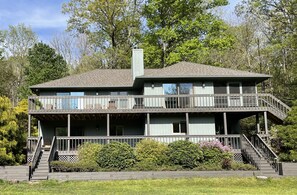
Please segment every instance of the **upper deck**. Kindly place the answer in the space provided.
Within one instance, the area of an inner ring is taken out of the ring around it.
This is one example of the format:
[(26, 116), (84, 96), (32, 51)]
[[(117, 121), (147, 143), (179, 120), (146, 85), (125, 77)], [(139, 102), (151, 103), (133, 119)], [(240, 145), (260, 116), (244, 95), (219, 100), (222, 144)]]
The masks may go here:
[(286, 117), (290, 108), (278, 99), (270, 94), (202, 94), (200, 95), (139, 95), (117, 96), (33, 96), (29, 97), (29, 114), (57, 114), (80, 113), (155, 113), (178, 112), (236, 112), (259, 111), (268, 111), (277, 117), (282, 120)]

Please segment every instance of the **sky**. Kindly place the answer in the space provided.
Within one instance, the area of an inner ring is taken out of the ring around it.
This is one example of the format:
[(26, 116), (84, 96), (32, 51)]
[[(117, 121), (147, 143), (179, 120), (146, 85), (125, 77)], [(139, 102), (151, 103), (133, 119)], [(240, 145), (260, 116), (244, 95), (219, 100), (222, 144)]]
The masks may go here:
[[(48, 43), (52, 36), (60, 33), (64, 32), (67, 27), (67, 22), (68, 16), (63, 14), (62, 13), (62, 4), (71, 1), (69, 0), (0, 0), (0, 30), (7, 30), (9, 25), (15, 25), (23, 23), (27, 26), (30, 26), (35, 33), (37, 33), (39, 40)], [(234, 7), (241, 0), (229, 0), (230, 4), (224, 8), (222, 10), (223, 17), (228, 20), (234, 18)]]

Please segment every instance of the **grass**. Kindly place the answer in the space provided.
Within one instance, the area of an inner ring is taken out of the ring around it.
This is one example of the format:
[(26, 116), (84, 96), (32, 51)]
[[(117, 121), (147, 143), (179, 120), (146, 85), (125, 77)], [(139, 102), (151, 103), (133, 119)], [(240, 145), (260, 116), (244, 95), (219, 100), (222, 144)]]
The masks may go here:
[(261, 180), (254, 178), (234, 178), (199, 178), (177, 179), (137, 180), (113, 181), (71, 181), (61, 182), (52, 180), (36, 183), (20, 182), (22, 183), (15, 183), (0, 181), (0, 194), (73, 194), (86, 194), (84, 195), (94, 194), (163, 194), (240, 194), (297, 194), (297, 178), (270, 178), (266, 180)]

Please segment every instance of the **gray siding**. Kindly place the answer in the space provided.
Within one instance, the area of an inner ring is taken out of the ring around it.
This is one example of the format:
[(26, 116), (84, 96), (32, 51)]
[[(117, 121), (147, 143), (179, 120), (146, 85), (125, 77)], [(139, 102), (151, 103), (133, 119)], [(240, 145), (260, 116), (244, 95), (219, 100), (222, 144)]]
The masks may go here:
[[(186, 120), (185, 116), (153, 116), (153, 114), (150, 118), (150, 135), (182, 135), (185, 133), (173, 133), (173, 123), (178, 122), (184, 121)], [(193, 116), (189, 115), (189, 135), (215, 135), (215, 121), (214, 116)], [(147, 131), (147, 122), (146, 124), (146, 133)]]
[(213, 97), (209, 97), (206, 95), (213, 94), (214, 94), (214, 87), (213, 82), (197, 82), (195, 83), (194, 84), (194, 94), (200, 95), (204, 95), (206, 96), (199, 97), (195, 97), (194, 100), (194, 106), (200, 107), (207, 106), (214, 106), (214, 99)]

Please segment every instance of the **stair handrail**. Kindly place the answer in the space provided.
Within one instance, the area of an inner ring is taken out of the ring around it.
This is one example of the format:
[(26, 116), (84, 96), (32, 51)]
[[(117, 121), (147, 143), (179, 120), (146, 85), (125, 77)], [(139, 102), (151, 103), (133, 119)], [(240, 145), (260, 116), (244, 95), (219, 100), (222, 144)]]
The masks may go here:
[(29, 165), (29, 181), (35, 169), (41, 153), (41, 147), (42, 137), (39, 137), (36, 147), (33, 153), (32, 160)]
[(49, 153), (48, 160), (47, 160), (49, 168), (49, 172), (51, 172), (51, 164), (50, 166), (51, 162), (55, 159), (56, 152), (57, 150), (56, 137), (55, 135), (52, 140), (52, 141)]
[(245, 150), (245, 148), (243, 144), (241, 144), (241, 146), (242, 150), (246, 153), (244, 154), (249, 156), (248, 157), (252, 164), (258, 168), (260, 171), (261, 169), (261, 161), (263, 157), (260, 152), (256, 149), (246, 136), (243, 134), (242, 133), (243, 140), (247, 142), (249, 147), (252, 148), (259, 158), (260, 162), (257, 163), (255, 159), (250, 156)]
[[(279, 99), (274, 96), (271, 94), (260, 94), (259, 93), (260, 97), (262, 96), (262, 98), (259, 99), (263, 102), (265, 102), (266, 106), (275, 110), (281, 112), (281, 114), (286, 116), (291, 109), (291, 108)], [(267, 99), (264, 98), (267, 97), (271, 99), (272, 100), (274, 101), (270, 101)], [(263, 105), (265, 104), (260, 104)]]
[(261, 137), (258, 133), (255, 137), (258, 140), (254, 140), (254, 143), (255, 147), (259, 147), (265, 154), (265, 156), (271, 165), (274, 170), (277, 171), (279, 170), (278, 164), (279, 160), (278, 156), (275, 153), (267, 144)]

